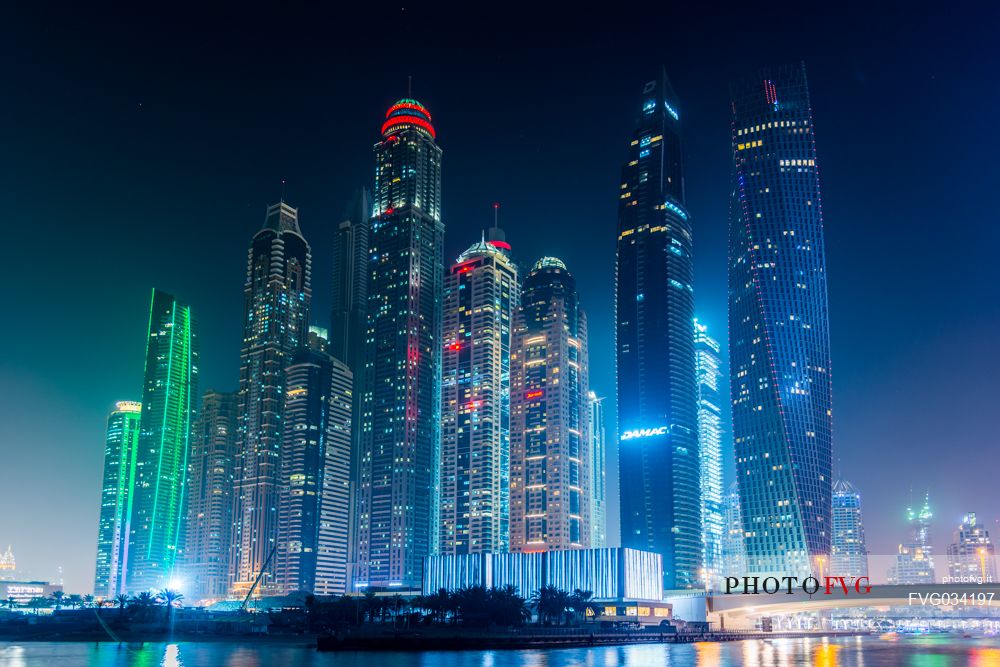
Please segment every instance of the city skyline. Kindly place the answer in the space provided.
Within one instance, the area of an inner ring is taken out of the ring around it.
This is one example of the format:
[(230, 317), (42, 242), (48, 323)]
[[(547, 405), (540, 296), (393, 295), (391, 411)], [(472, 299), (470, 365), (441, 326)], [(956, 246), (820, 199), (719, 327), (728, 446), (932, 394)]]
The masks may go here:
[[(817, 104), (817, 113), (820, 119), (818, 122), (821, 127), (820, 142), (819, 150), (821, 156), (824, 156), (824, 172), (825, 176), (831, 169), (830, 166), (830, 162), (825, 159), (828, 151), (834, 151), (831, 147), (838, 139), (837, 134), (828, 134), (827, 125), (828, 120), (824, 120), (824, 116), (828, 118), (832, 115), (834, 107), (830, 106), (825, 110), (822, 110), (821, 105)], [(974, 496), (971, 500), (967, 498), (959, 496), (956, 496), (955, 503), (964, 509), (967, 506), (975, 507), (981, 509), (981, 516), (985, 516), (992, 521), (993, 517), (991, 516), (989, 508), (990, 504), (988, 500), (988, 496), (984, 498), (982, 502)], [(216, 370), (213, 371), (214, 375), (206, 385), (213, 386), (232, 386), (232, 376), (230, 372), (228, 381), (224, 376), (226, 374), (218, 373), (218, 365), (221, 363), (218, 355), (213, 355), (213, 359), (211, 363), (216, 366)], [(106, 414), (106, 412), (111, 402), (115, 399), (121, 396), (128, 396), (134, 394), (134, 379), (132, 382), (133, 388), (129, 391), (124, 391), (106, 392), (101, 411)], [(199, 289), (201, 290), (194, 290), (176, 289), (177, 293), (182, 295), (187, 298), (195, 298), (203, 300), (206, 298), (204, 288)], [(525, 237), (529, 243), (536, 247), (537, 247), (543, 243), (544, 239), (534, 239), (528, 238), (529, 236), (527, 229), (522, 227), (520, 231), (514, 230), (511, 234), (517, 233), (521, 237)], [(607, 303), (606, 299), (599, 299), (588, 295), (584, 300), (591, 308), (595, 307), (594, 304), (605, 304), (597, 306), (601, 309), (607, 308)], [(706, 320), (713, 328), (715, 330), (723, 330), (722, 320), (718, 319), (718, 311), (716, 310), (715, 315), (710, 315)], [(612, 129), (605, 130), (606, 134), (616, 135), (610, 138), (614, 142), (619, 144), (623, 137), (623, 131), (616, 127)], [(858, 455), (863, 453), (863, 450), (855, 450), (854, 456), (842, 456), (846, 461), (850, 462), (849, 465), (857, 465), (860, 460), (864, 460)], [(161, 283), (163, 281), (158, 281), (157, 278), (158, 271), (154, 261), (149, 272), (149, 276), (148, 284)], [(233, 294), (228, 290), (223, 290), (213, 285), (212, 290), (220, 293), (219, 298), (233, 299)], [(838, 352), (835, 344), (835, 356), (837, 360), (838, 373), (840, 373), (839, 369), (843, 368), (844, 361), (841, 359), (845, 354)], [(22, 540), (15, 538), (13, 539), (6, 538), (5, 541), (13, 541), (21, 554), (25, 552), (25, 547), (21, 545)], [(606, 394), (610, 393), (610, 387), (605, 384), (600, 385), (595, 385), (595, 388), (600, 392), (598, 393)], [(870, 493), (870, 489), (872, 478), (869, 478), (868, 483), (858, 485), (866, 494)], [(824, 204), (827, 204), (830, 199), (829, 190), (824, 181)], [(297, 195), (293, 198), (297, 204), (305, 204), (303, 203), (309, 199)], [(839, 384), (841, 375), (838, 375), (838, 387), (835, 391), (835, 396), (837, 396), (839, 402), (842, 391)], [(123, 345), (116, 345), (116, 347), (121, 347), (125, 351), (127, 351), (128, 347), (135, 345), (130, 341), (126, 341), (122, 339), (126, 343)], [(322, 220), (316, 220), (316, 228), (320, 228), (328, 225), (330, 221), (323, 222)], [(591, 248), (591, 252), (597, 252), (596, 243), (592, 245), (583, 244), (587, 247)], [(607, 379), (607, 369), (602, 369), (597, 373)], [(606, 220), (602, 220), (594, 223), (595, 224), (599, 223), (601, 225), (601, 229), (606, 229)], [(136, 280), (142, 280), (142, 273), (138, 272), (133, 274)], [(176, 277), (169, 280), (165, 283), (162, 283), (172, 287), (172, 283), (178, 279)], [(79, 448), (85, 446), (89, 443), (83, 443), (81, 438), (79, 443), (75, 446)], [(838, 408), (838, 423), (843, 416), (840, 408)], [(558, 246), (554, 243), (552, 252), (558, 253)], [(317, 277), (317, 280), (323, 280), (324, 284), (326, 281), (326, 274), (321, 277)], [(946, 544), (945, 540), (939, 539), (934, 541), (939, 544)], [(204, 309), (212, 311), (212, 316), (217, 317), (223, 313), (218, 315), (214, 312), (214, 308), (209, 309)], [(451, 239), (459, 234), (449, 234), (449, 244), (451, 243)], [(848, 392), (843, 392), (847, 394), (847, 401), (849, 402), (853, 400)], [(450, 224), (454, 218), (449, 214), (447, 220)], [(699, 287), (697, 293), (701, 293), (701, 289), (696, 276), (696, 283)], [(607, 282), (607, 273), (605, 272), (602, 279)], [(119, 362), (110, 361), (112, 368)], [(128, 308), (120, 308), (121, 312), (128, 312)], [(603, 326), (606, 326), (606, 312), (602, 319), (605, 323)], [(843, 427), (838, 425), (838, 431), (842, 433), (843, 431)], [(843, 437), (842, 436), (838, 437), (838, 448)], [(935, 496), (945, 495), (935, 490)], [(130, 288), (126, 288), (123, 293), (123, 294), (127, 295)], [(103, 419), (103, 415), (96, 420), (97, 424)], [(220, 250), (216, 250), (215, 254), (221, 255), (223, 254)], [(258, 219), (260, 218), (255, 215), (253, 216), (247, 216), (248, 220), (251, 217)], [(608, 348), (605, 344), (601, 349), (605, 350), (605, 354)], [(100, 442), (100, 436), (98, 436), (93, 442)], [(712, 265), (715, 266), (715, 271), (718, 271), (718, 264), (716, 263)], [(221, 340), (220, 337), (212, 335), (215, 340)], [(630, 82), (630, 86), (634, 88), (635, 81)], [(462, 225), (471, 226), (466, 222), (461, 222)], [(684, 76), (682, 67), (680, 69), (682, 78)], [(949, 522), (949, 527), (954, 523), (958, 523), (955, 521)], [(449, 186), (448, 192), (453, 192), (451, 186)], [(931, 474), (929, 471), (925, 473), (929, 478)], [(814, 79), (813, 86), (815, 89), (817, 86)], [(849, 354), (858, 354), (855, 352), (850, 350)], [(860, 354), (860, 358), (865, 358), (864, 354)], [(323, 253), (326, 254), (326, 246), (325, 245)], [(841, 262), (848, 261), (842, 258), (841, 257)], [(831, 275), (835, 274), (835, 271), (831, 270)], [(836, 332), (837, 325), (835, 323), (834, 330)], [(870, 329), (866, 331), (866, 335), (870, 333)], [(581, 289), (588, 283), (584, 282)], [(93, 431), (93, 425), (90, 426), (91, 432)], [(219, 343), (214, 343), (218, 349)], [(918, 480), (918, 484), (922, 485), (924, 484)], [(830, 95), (829, 91), (823, 94)], [(709, 239), (712, 233), (709, 230)], [(199, 309), (197, 312), (201, 313), (203, 311)], [(229, 336), (228, 339), (231, 340), (233, 336)], [(899, 494), (898, 493), (894, 496), (898, 498)], [(898, 502), (893, 504), (893, 506), (898, 505)], [(696, 250), (696, 258), (698, 255), (698, 251)], [(843, 275), (843, 269), (839, 274)], [(90, 526), (95, 525), (91, 521)], [(23, 556), (21, 560), (27, 560)], [(371, 116), (370, 109), (369, 107), (368, 111)], [(473, 230), (465, 229), (465, 231), (471, 231)], [(234, 236), (238, 236), (240, 234), (233, 234)], [(608, 513), (614, 515), (613, 511)], [(311, 219), (308, 215), (306, 219)], [(849, 257), (854, 257), (854, 255), (849, 255)], [(902, 463), (906, 466), (906, 461)], [(852, 473), (852, 478), (856, 477)], [(91, 530), (91, 540), (93, 539)], [(675, 69), (672, 65), (671, 70)], [(853, 221), (849, 224), (855, 224)], [(835, 335), (835, 342), (836, 344), (836, 333)], [(888, 538), (891, 540), (894, 538), (890, 537)], [(836, 321), (835, 317), (831, 318)], [(686, 97), (686, 95), (682, 95), (682, 97)], [(604, 196), (608, 196), (606, 192)], [(246, 238), (245, 234), (242, 238)], [(712, 293), (710, 289), (708, 293)], [(831, 307), (835, 308), (835, 304)], [(605, 333), (605, 341), (607, 340)], [(104, 358), (108, 358), (106, 354)], [(848, 374), (850, 374), (850, 370), (848, 370)], [(831, 214), (827, 213), (828, 217)], [(586, 279), (589, 280), (589, 275)], [(910, 484), (907, 481), (907, 486)], [(461, 231), (462, 227), (458, 230)], [(309, 232), (307, 229), (307, 235)], [(571, 267), (573, 264), (571, 261)], [(840, 404), (838, 401), (838, 407)], [(82, 483), (80, 486), (84, 486)]]

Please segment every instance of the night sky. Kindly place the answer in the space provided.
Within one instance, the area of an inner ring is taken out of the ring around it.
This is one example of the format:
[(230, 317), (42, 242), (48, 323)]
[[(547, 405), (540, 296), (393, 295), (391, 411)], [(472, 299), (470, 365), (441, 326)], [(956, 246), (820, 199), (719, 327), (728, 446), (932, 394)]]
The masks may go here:
[(365, 17), (284, 9), (253, 17), (239, 12), (158, 14), (85, 9), (0, 15), (0, 185), (4, 241), (0, 295), (0, 549), (12, 544), (23, 575), (57, 580), (60, 565), (69, 590), (88, 592), (92, 584), (106, 417), (116, 400), (140, 399), (149, 290), (156, 285), (191, 303), (200, 326), (202, 388), (236, 389), (247, 244), (287, 180), (285, 200), (300, 208), (301, 227), (313, 250), (313, 321), (329, 324), (332, 233), (353, 190), (372, 183), (372, 149), (386, 107), (406, 94), (407, 76), (413, 76), (413, 95), (431, 110), (442, 149), (446, 262), (450, 262), (490, 224), (495, 199), (517, 259), (526, 266), (543, 254), (560, 256), (576, 276), (591, 328), (592, 388), (614, 399), (613, 274), (619, 173), (643, 84), (665, 64), (679, 97), (685, 140), (687, 206), (694, 222), (697, 315), (726, 343), (726, 244), (730, 163), (727, 82), (764, 64), (806, 60), (810, 78), (825, 216), (832, 333), (835, 456), (843, 473), (861, 489), (871, 553), (894, 553), (910, 493), (931, 489), (938, 559), (964, 511), (977, 511), (1000, 538), (998, 405), (1000, 285), (996, 276), (998, 167), (996, 15), (924, 14), (917, 8), (805, 15), (777, 8), (741, 16), (689, 13), (631, 16), (631, 23), (541, 16), (460, 16), (407, 7)]

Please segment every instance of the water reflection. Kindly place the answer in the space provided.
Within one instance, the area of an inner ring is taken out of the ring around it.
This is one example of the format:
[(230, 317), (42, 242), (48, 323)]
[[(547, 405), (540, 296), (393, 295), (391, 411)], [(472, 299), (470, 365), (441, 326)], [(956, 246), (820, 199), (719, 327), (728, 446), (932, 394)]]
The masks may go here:
[(870, 667), (974, 665), (980, 667), (1000, 667), (1000, 639), (943, 635), (934, 637), (897, 636), (891, 642), (876, 637), (856, 638), (752, 640), (732, 643), (658, 644), (566, 649), (510, 651), (469, 651), (412, 653), (376, 652), (318, 653), (303, 644), (261, 642), (244, 644), (212, 643), (182, 643), (131, 645), (71, 643), (0, 643), (0, 667), (25, 667), (66, 665), (74, 667), (264, 667), (291, 665), (298, 667), (522, 667), (642, 667), (653, 665), (660, 667), (739, 667)]

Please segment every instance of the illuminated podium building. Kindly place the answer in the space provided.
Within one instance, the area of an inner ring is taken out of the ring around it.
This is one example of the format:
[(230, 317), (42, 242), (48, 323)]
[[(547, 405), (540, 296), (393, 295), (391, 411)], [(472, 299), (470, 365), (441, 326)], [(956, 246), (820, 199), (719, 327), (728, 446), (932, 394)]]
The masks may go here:
[(527, 598), (544, 586), (551, 586), (570, 592), (578, 589), (592, 592), (594, 605), (600, 612), (601, 620), (631, 620), (644, 623), (657, 623), (670, 617), (670, 606), (663, 602), (662, 558), (659, 554), (625, 548), (601, 548), (597, 549), (577, 549), (519, 553), (482, 553), (428, 557), (424, 559), (422, 590), (423, 595), (432, 594), (443, 588), (450, 591), (473, 586), (492, 588), (515, 586), (522, 597)]

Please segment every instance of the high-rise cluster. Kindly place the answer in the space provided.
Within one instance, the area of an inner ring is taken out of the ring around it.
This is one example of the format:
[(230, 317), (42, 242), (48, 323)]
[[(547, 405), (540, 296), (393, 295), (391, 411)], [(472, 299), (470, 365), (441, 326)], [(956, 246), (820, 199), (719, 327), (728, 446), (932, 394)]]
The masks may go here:
[[(607, 455), (618, 447), (621, 543), (631, 557), (663, 569), (654, 589), (717, 587), (723, 577), (748, 573), (795, 574), (830, 564), (839, 573), (863, 573), (864, 542), (858, 491), (831, 481), (831, 391), (824, 244), (813, 126), (804, 68), (796, 66), (763, 70), (732, 85), (733, 178), (729, 270), (730, 378), (737, 482), (724, 493), (724, 462), (731, 457), (723, 421), (724, 348), (694, 316), (693, 225), (685, 197), (679, 100), (664, 72), (642, 86), (618, 192), (615, 316), (618, 412), (590, 386), (589, 326), (574, 277), (564, 262), (550, 255), (520, 266), (499, 224), (497, 203), (491, 228), (445, 267), (440, 149), (429, 109), (409, 96), (389, 106), (375, 146), (373, 188), (359, 190), (333, 231), (333, 303), (328, 331), (312, 324), (312, 249), (299, 225), (299, 210), (282, 200), (270, 206), (247, 251), (238, 391), (197, 394), (198, 346), (190, 308), (158, 289), (152, 295), (142, 402), (120, 402), (108, 420), (95, 589), (100, 597), (174, 585), (198, 601), (310, 592), (321, 595), (420, 588), (427, 558), (445, 573), (456, 563), (609, 563), (608, 506)], [(959, 532), (956, 560), (992, 547), (971, 514)], [(901, 551), (898, 574), (907, 578), (930, 548), (924, 528)], [(506, 553), (558, 552), (535, 559)]]

